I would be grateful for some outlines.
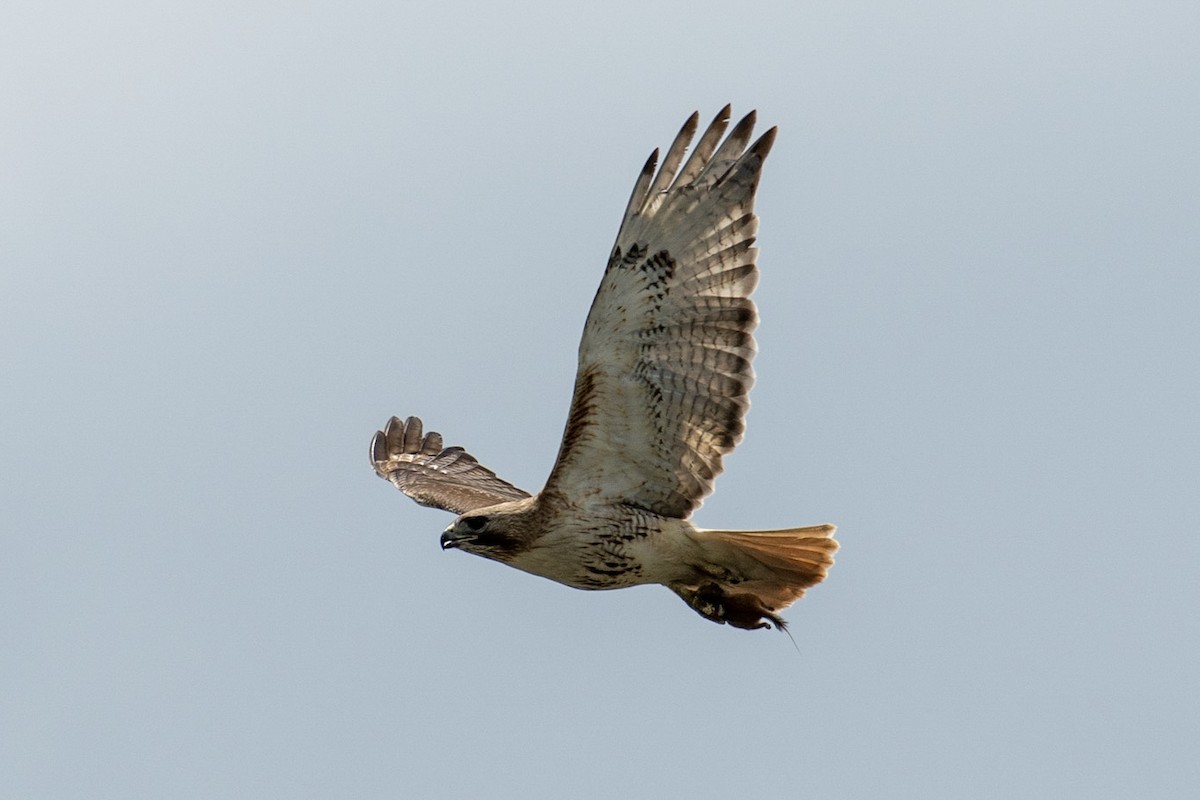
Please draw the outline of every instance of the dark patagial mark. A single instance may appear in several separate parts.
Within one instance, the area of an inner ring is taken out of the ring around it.
[[[588,421],[592,416],[597,399],[597,377],[592,368],[579,372],[576,381],[574,397],[556,463],[560,465],[570,462],[575,450],[588,435]],[[553,487],[548,484],[542,492],[552,491]],[[552,475],[557,472],[557,466]]]

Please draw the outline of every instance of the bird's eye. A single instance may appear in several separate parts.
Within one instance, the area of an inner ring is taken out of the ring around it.
[[[479,531],[483,529],[487,522],[487,518],[483,516],[467,517],[463,521],[468,529],[474,531]]]

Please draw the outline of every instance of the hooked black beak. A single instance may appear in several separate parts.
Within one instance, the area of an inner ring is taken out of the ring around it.
[[[443,550],[458,548],[463,536],[454,533],[452,527],[445,530],[440,538],[440,543]]]

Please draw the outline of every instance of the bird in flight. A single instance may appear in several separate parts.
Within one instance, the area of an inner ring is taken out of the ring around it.
[[[460,549],[580,589],[612,589],[655,583],[667,586],[705,619],[746,629],[786,628],[779,613],[824,579],[838,547],[832,525],[753,531],[707,530],[689,521],[722,470],[722,458],[741,441],[753,374],[757,310],[750,297],[758,279],[754,201],[764,161],[777,135],[774,127],[749,145],[756,113],[747,114],[722,141],[731,117],[726,105],[686,155],[700,118],[695,112],[683,126],[656,172],[659,151],[654,150],[638,177],[582,334],[573,399],[557,459],[542,491],[535,496],[503,480],[460,447],[445,447],[439,433],[425,433],[420,418],[392,419],[373,438],[369,453],[376,472],[418,503],[459,514],[441,536],[442,549]]]

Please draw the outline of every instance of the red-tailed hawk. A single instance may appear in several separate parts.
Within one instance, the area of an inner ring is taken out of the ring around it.
[[[652,582],[666,585],[706,619],[743,628],[785,627],[779,613],[825,577],[837,548],[832,525],[761,531],[705,530],[688,521],[722,470],[722,458],[742,439],[755,350],[756,307],[749,297],[757,281],[754,201],[762,166],[777,134],[774,127],[748,147],[756,115],[752,111],[721,141],[731,117],[726,105],[684,161],[700,117],[694,113],[679,132],[656,174],[657,150],[648,159],[636,183],[583,332],[573,400],[557,460],[541,493],[533,496],[497,477],[460,447],[445,448],[439,433],[424,434],[421,420],[392,418],[370,443],[374,470],[417,502],[461,515],[442,533],[441,547],[465,550],[579,589],[614,589]]]

